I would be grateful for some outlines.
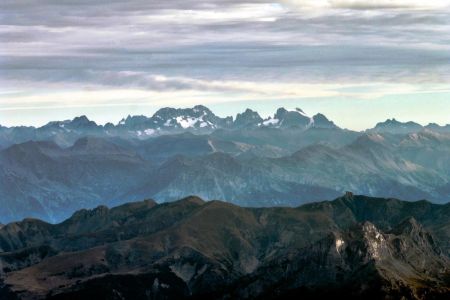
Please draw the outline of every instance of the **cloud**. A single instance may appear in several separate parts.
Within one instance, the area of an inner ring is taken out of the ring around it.
[[[287,0],[268,2],[264,0],[157,1],[81,0],[33,0],[21,1],[5,0],[0,2],[0,93],[2,100],[27,106],[27,99],[31,96],[35,107],[41,100],[44,107],[48,96],[54,100],[51,105],[58,106],[57,99],[67,99],[71,93],[81,99],[86,91],[96,91],[88,105],[105,105],[106,97],[116,95],[113,91],[120,90],[121,99],[126,103],[134,101],[140,102],[144,94],[166,101],[183,103],[195,96],[217,99],[252,99],[322,97],[372,98],[396,91],[427,91],[430,85],[444,85],[450,82],[450,28],[449,9],[444,0],[377,0]],[[67,100],[61,100],[61,105],[67,105]],[[379,91],[374,93],[374,82]]]
[[[340,8],[363,9],[384,9],[388,8],[401,9],[435,9],[444,7],[448,6],[448,2],[445,0],[329,0],[332,7]]]
[[[286,0],[286,2],[299,8],[310,8],[323,9],[338,8],[363,10],[378,9],[437,9],[450,6],[449,5],[448,1],[444,0]]]

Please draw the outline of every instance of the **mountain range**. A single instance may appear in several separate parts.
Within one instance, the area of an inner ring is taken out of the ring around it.
[[[0,299],[7,299],[265,299],[315,299],[319,298],[372,299],[448,299],[450,292],[450,204],[440,205],[424,201],[413,202],[353,195],[349,192],[335,200],[308,204],[298,207],[246,208],[219,201],[205,201],[193,196],[169,203],[158,204],[152,200],[124,204],[110,209],[104,206],[89,210],[79,210],[60,224],[50,224],[34,218],[8,224],[0,228]]]
[[[321,113],[310,117],[300,109],[290,110],[279,108],[272,117],[264,119],[256,112],[248,109],[235,117],[220,118],[204,106],[199,105],[189,109],[162,108],[151,117],[130,116],[115,124],[99,125],[83,116],[71,120],[51,122],[41,127],[0,127],[0,223],[6,223],[33,216],[51,222],[60,222],[80,208],[93,208],[99,205],[118,205],[125,202],[151,198],[159,203],[178,199],[191,195],[197,195],[207,200],[221,199],[237,205],[254,207],[269,206],[295,206],[305,203],[334,198],[348,190],[361,194],[380,197],[394,197],[412,201],[426,199],[438,203],[447,203],[450,196],[450,126],[429,125],[423,126],[412,122],[402,123],[393,119],[377,124],[374,128],[361,132],[342,129]]]
[[[101,137],[119,137],[127,139],[142,139],[162,135],[186,132],[192,132],[198,134],[207,134],[220,129],[237,130],[253,130],[257,128],[275,128],[305,130],[312,128],[327,129],[341,129],[321,113],[309,117],[299,108],[288,110],[280,107],[273,116],[264,119],[255,111],[248,109],[234,118],[230,116],[222,119],[205,106],[198,105],[191,108],[178,109],[174,108],[163,108],[157,111],[153,116],[149,117],[142,115],[125,117],[115,125],[111,122],[104,125],[98,125],[84,116],[77,117],[72,120],[58,121],[53,121],[43,126],[37,128],[30,126],[5,127],[0,125],[0,148],[5,148],[11,145],[32,140],[52,140],[61,146],[71,146],[78,138],[89,135]],[[393,119],[379,123],[373,128],[366,131],[385,133],[412,133],[427,129],[438,132],[450,132],[450,125],[442,126],[432,123],[425,126],[412,122],[403,123]]]

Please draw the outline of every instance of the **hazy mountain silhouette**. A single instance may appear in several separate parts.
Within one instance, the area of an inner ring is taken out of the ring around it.
[[[51,221],[61,221],[79,208],[91,208],[100,204],[111,205],[153,197],[159,202],[172,201],[194,193],[207,200],[218,199],[245,206],[294,206],[307,202],[333,198],[349,189],[361,194],[410,200],[428,199],[435,202],[443,203],[450,200],[450,134],[445,127],[432,124],[424,127],[412,122],[403,123],[395,120],[388,120],[365,132],[356,132],[340,128],[320,113],[310,117],[300,109],[290,110],[279,108],[272,117],[264,119],[256,112],[248,109],[234,119],[218,117],[206,107],[200,105],[186,109],[162,108],[151,117],[141,116],[129,116],[118,123],[101,126],[83,116],[71,120],[51,122],[40,128],[26,127],[0,128],[0,196],[0,221],[4,223],[26,217],[36,217]]]

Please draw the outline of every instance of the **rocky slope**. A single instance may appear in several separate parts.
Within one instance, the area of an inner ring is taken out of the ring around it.
[[[438,205],[427,202],[405,202],[393,199],[370,198],[348,194],[333,201],[310,204],[295,208],[244,208],[217,201],[207,202],[195,197],[158,205],[152,201],[136,202],[109,209],[105,207],[80,211],[62,223],[55,225],[32,219],[9,224],[0,229],[1,297],[11,299],[207,299],[272,299],[334,297],[381,299],[389,298],[426,299],[446,299],[450,294],[450,236],[449,205]]]

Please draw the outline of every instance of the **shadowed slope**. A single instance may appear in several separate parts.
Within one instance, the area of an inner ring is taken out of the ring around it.
[[[101,206],[93,210],[81,210],[63,223],[53,225],[31,219],[9,224],[0,229],[0,246],[4,252],[0,256],[4,283],[0,295],[14,294],[24,299],[54,295],[55,299],[81,299],[86,296],[109,300],[116,291],[126,299],[145,299],[146,295],[153,297],[183,298],[190,296],[211,298],[256,296],[277,298],[292,295],[312,295],[334,293],[357,296],[371,295],[373,291],[365,282],[371,282],[380,297],[388,295],[415,298],[444,295],[449,292],[447,283],[449,264],[449,205],[437,205],[424,201],[410,203],[392,199],[372,198],[348,194],[333,201],[316,203],[294,208],[245,208],[218,201],[205,202],[198,197],[189,197],[179,201],[157,205],[152,201],[131,203],[110,209]]]

